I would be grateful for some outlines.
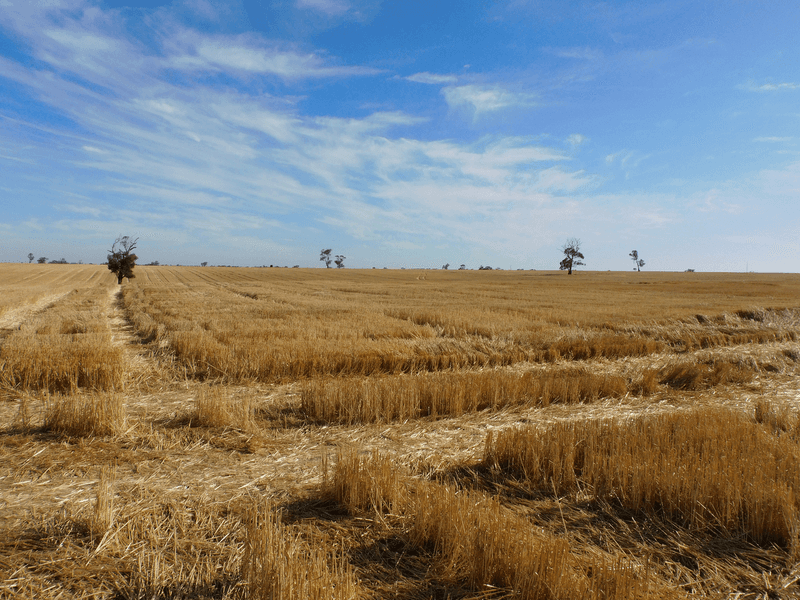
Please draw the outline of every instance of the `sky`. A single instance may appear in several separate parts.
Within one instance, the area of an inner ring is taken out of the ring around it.
[[[795,0],[620,1],[516,0],[278,0],[273,2],[190,0],[0,0],[0,262],[27,262],[27,255],[101,264],[117,235],[137,236],[139,263],[323,267],[319,251],[330,248],[352,268],[450,268],[557,269],[566,240],[579,238],[587,270],[632,270],[631,250],[637,250],[648,271],[800,271],[800,4]]]

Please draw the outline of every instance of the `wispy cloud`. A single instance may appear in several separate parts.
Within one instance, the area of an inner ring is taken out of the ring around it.
[[[766,83],[759,85],[752,80],[739,86],[742,89],[755,92],[762,92],[783,91],[800,89],[800,83],[785,82],[781,83]]]
[[[587,138],[580,134],[573,134],[567,137],[566,142],[571,146],[575,147],[579,146],[585,142]]]
[[[427,72],[420,72],[407,77],[405,78],[409,81],[426,84],[449,84],[456,83],[458,79],[455,75],[448,75],[434,74]]]
[[[563,152],[522,138],[487,136],[475,142],[431,141],[390,137],[391,128],[418,125],[427,119],[399,111],[379,111],[357,118],[301,114],[294,103],[233,86],[215,87],[198,78],[190,87],[175,81],[169,68],[179,66],[187,73],[217,68],[229,74],[238,70],[281,77],[351,75],[361,67],[335,67],[315,54],[271,49],[253,38],[212,36],[188,29],[164,42],[161,54],[145,54],[124,39],[106,40],[99,27],[63,17],[40,29],[26,22],[28,39],[45,67],[23,69],[9,61],[0,62],[0,75],[26,85],[38,99],[64,115],[86,134],[76,139],[68,128],[54,127],[49,135],[65,148],[63,159],[80,173],[92,173],[92,186],[84,190],[97,210],[115,224],[146,220],[153,233],[199,229],[231,245],[241,231],[281,230],[283,218],[302,214],[309,226],[331,224],[357,239],[420,246],[419,239],[480,239],[497,247],[520,244],[523,238],[509,235],[508,214],[529,215],[550,210],[556,194],[574,191],[591,184],[592,178],[579,169],[553,168],[553,163],[569,160]],[[467,104],[478,113],[534,103],[531,96],[489,86],[446,87],[446,98],[455,105]],[[452,75],[417,74],[417,79],[449,84]],[[112,62],[105,57],[111,43],[119,53]],[[118,73],[106,78],[114,62]],[[43,50],[58,44],[58,54]],[[81,52],[80,62],[67,58]],[[93,223],[80,225],[89,233]],[[85,210],[73,204],[70,211]]]
[[[719,189],[713,188],[698,195],[696,199],[697,205],[697,209],[702,212],[710,213],[717,212],[725,212],[731,214],[740,214],[744,208],[739,204],[730,200],[730,195]]]
[[[0,160],[11,177],[0,183],[13,208],[0,211],[0,229],[19,239],[98,239],[104,257],[109,234],[133,232],[181,262],[190,254],[210,259],[261,265],[267,252],[283,253],[294,264],[319,244],[332,245],[353,257],[349,267],[386,254],[388,264],[402,264],[412,252],[423,258],[441,250],[450,263],[470,262],[464,254],[502,256],[527,266],[540,247],[554,252],[541,266],[558,265],[558,245],[571,236],[584,237],[596,257],[605,245],[627,263],[628,238],[645,239],[649,230],[672,228],[661,236],[662,255],[673,255],[676,236],[691,239],[684,222],[698,223],[693,240],[707,239],[722,220],[743,232],[755,218],[792,223],[800,181],[800,166],[774,163],[777,151],[792,149],[797,138],[793,121],[776,130],[773,122],[750,120],[729,147],[711,145],[714,124],[702,122],[703,109],[671,115],[674,136],[665,136],[653,111],[679,97],[670,95],[678,71],[693,86],[684,58],[698,47],[682,44],[658,49],[665,38],[616,46],[547,48],[543,61],[537,48],[529,48],[530,69],[519,68],[523,53],[478,59],[487,46],[460,47],[444,35],[393,52],[355,51],[358,35],[346,38],[334,25],[378,10],[374,0],[288,0],[275,5],[290,18],[269,28],[270,34],[242,33],[241,24],[213,0],[180,0],[155,10],[112,10],[94,0],[31,2],[0,0],[0,28],[19,45],[0,56]],[[749,155],[773,162],[746,163],[758,174],[728,182],[698,180],[704,155],[743,155],[757,143],[777,145]],[[775,80],[750,81],[750,103],[768,101],[778,114],[790,114],[794,76],[775,72]],[[624,180],[653,155],[685,179],[676,183],[644,173],[633,182]],[[674,142],[683,132],[708,125],[710,133],[695,145]],[[310,23],[308,30],[330,27],[325,37],[297,33],[293,19]],[[340,53],[313,46],[312,39],[327,39]],[[370,248],[360,261],[344,244]],[[509,39],[507,49],[521,49],[528,37]],[[454,51],[446,63],[430,49]],[[546,102],[547,119],[535,111]],[[467,62],[477,66],[454,71]]]
[[[500,86],[478,85],[464,85],[443,88],[442,92],[448,104],[452,107],[468,106],[474,111],[476,115],[488,112],[493,112],[513,107],[532,107],[537,105],[536,99],[533,94],[512,92]]]
[[[607,164],[613,164],[618,163],[623,168],[632,166],[636,166],[645,159],[649,157],[649,155],[643,155],[637,151],[633,151],[624,149],[614,153],[606,155],[605,160]]]
[[[381,69],[359,66],[343,66],[331,65],[315,54],[281,50],[277,48],[260,47],[256,44],[249,44],[243,39],[221,38],[201,41],[195,46],[196,56],[188,56],[184,55],[176,58],[174,62],[176,66],[189,69],[230,69],[254,73],[270,74],[289,79],[298,78],[340,77],[374,75],[381,73]]]
[[[344,0],[297,0],[297,7],[305,9],[311,9],[319,11],[328,15],[336,16],[341,15],[349,11],[352,6]]]
[[[586,60],[597,60],[603,58],[603,54],[602,51],[588,47],[553,48],[552,47],[543,48],[544,51],[559,57]]]

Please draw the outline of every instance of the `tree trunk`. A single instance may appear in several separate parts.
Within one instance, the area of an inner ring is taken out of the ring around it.
[[[123,276],[122,274],[118,274],[118,284],[121,285],[122,283]]]

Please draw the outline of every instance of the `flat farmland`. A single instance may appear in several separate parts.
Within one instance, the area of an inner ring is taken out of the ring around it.
[[[0,598],[453,598],[797,598],[800,587],[800,275],[788,274],[484,271],[141,267],[121,287],[103,265],[0,265]]]

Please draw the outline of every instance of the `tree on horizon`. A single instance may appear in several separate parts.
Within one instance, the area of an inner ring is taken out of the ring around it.
[[[568,275],[571,275],[574,267],[586,265],[581,259],[585,258],[580,250],[581,242],[579,238],[569,238],[561,249],[565,257],[561,262],[559,266],[559,270],[568,270]]]
[[[132,238],[129,236],[118,236],[113,245],[107,257],[108,265],[108,269],[117,276],[119,285],[121,285],[123,278],[131,279],[135,277],[133,270],[138,256],[132,252],[136,247],[138,238]]]

